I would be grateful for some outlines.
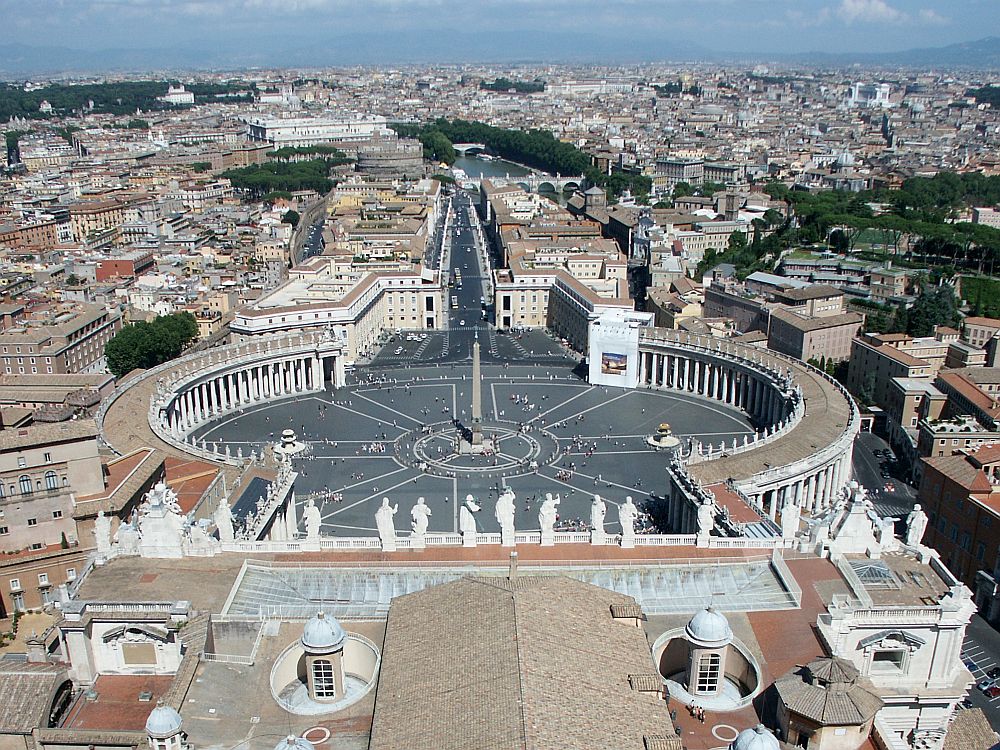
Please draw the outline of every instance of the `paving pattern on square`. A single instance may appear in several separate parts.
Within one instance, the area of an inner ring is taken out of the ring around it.
[[[277,440],[283,430],[291,427],[309,448],[294,459],[297,496],[314,495],[322,509],[324,535],[352,536],[375,534],[374,511],[384,495],[399,504],[396,531],[409,530],[409,510],[420,495],[432,509],[429,532],[457,532],[459,506],[470,493],[483,510],[475,516],[481,532],[499,531],[491,509],[506,485],[517,495],[516,529],[536,530],[538,508],[546,493],[560,494],[560,528],[580,528],[596,492],[608,502],[607,532],[619,531],[616,507],[630,494],[638,503],[665,492],[665,456],[648,448],[644,440],[666,421],[678,436],[718,444],[753,432],[745,413],[696,396],[659,391],[595,387],[580,379],[576,361],[549,356],[547,363],[493,363],[482,366],[484,434],[499,433],[499,450],[495,456],[448,456],[453,437],[442,432],[455,418],[468,422],[471,410],[471,368],[466,360],[435,366],[356,367],[344,388],[278,401],[240,411],[203,428],[195,437],[248,455]],[[440,462],[435,466],[421,466],[423,458]]]

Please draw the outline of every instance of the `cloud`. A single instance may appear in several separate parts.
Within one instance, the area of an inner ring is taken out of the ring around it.
[[[950,19],[941,15],[932,9],[921,9],[918,14],[918,18],[922,23],[936,25],[944,25],[950,23]]]
[[[842,0],[837,12],[839,16],[849,23],[853,23],[857,21],[868,22],[886,22],[890,23],[904,21],[908,18],[906,14],[891,6],[883,0]]]

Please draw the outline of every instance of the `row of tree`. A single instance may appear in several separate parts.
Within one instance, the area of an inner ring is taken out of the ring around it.
[[[280,193],[289,193],[300,190],[312,190],[323,195],[333,188],[334,182],[329,178],[330,162],[324,158],[300,161],[275,161],[224,171],[221,176],[229,179],[235,189],[251,200],[260,200],[269,194]]]
[[[545,88],[545,82],[538,79],[531,81],[511,80],[504,77],[498,77],[492,82],[488,82],[484,80],[480,82],[480,89],[501,92],[507,92],[512,90],[520,94],[543,92]]]
[[[64,114],[87,109],[93,101],[93,112],[121,115],[132,113],[138,109],[146,111],[169,109],[174,106],[158,100],[173,81],[119,81],[78,85],[54,84],[27,91],[20,85],[12,83],[0,83],[0,121],[8,121],[11,117],[28,118],[46,118],[50,116],[38,110],[42,101],[48,101],[56,114]],[[237,83],[200,83],[186,85],[187,90],[202,98],[248,92],[253,88],[253,84]],[[238,101],[251,97],[247,94],[241,97],[234,96],[228,101]]]
[[[270,158],[279,161],[286,161],[300,159],[307,156],[324,158],[330,166],[349,163],[353,161],[342,150],[330,145],[317,144],[303,147],[292,147],[288,146],[277,149],[269,154]]]
[[[139,321],[124,327],[104,346],[108,368],[118,379],[135,369],[149,369],[179,356],[186,346],[198,337],[198,326],[194,316],[187,312],[159,316],[151,321]]]

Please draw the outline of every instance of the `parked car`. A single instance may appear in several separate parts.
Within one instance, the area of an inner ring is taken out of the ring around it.
[[[998,680],[996,678],[986,677],[977,684],[977,688],[981,691],[985,693],[991,688],[997,685]]]

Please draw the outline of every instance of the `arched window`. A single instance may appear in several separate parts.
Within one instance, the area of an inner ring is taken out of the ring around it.
[[[27,475],[21,475],[19,478],[19,485],[21,494],[32,494],[33,490],[32,479]]]
[[[312,665],[315,698],[332,698],[336,697],[336,682],[334,678],[333,665],[330,660],[322,659],[316,659]]]
[[[3,498],[5,495],[5,489],[1,482],[0,484],[0,498]]]
[[[47,490],[53,490],[58,489],[59,484],[57,474],[53,471],[47,471],[45,475],[45,485]]]
[[[720,675],[721,658],[718,653],[709,653],[707,654],[702,654],[699,660],[697,680],[697,690],[699,694],[718,692]]]
[[[68,477],[63,475],[62,480],[62,485],[63,487],[67,487],[69,486]]]

